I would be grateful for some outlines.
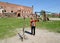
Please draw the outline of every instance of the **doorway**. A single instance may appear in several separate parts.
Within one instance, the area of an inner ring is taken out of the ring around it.
[[[19,12],[18,15],[19,18],[21,16]]]

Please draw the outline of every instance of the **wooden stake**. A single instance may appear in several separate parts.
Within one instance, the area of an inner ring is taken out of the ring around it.
[[[23,31],[23,41],[25,37],[24,31],[25,27],[25,26],[25,15],[23,19],[24,19]]]

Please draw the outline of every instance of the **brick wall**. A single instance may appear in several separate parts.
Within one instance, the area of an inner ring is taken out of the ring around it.
[[[7,13],[11,13],[11,12],[15,13],[16,11],[16,15],[18,18],[20,13],[20,17],[27,16],[25,17],[30,16],[30,14],[34,13],[33,12],[33,8],[31,7],[23,6],[14,4],[2,2],[0,2],[0,6],[4,9],[5,9]]]

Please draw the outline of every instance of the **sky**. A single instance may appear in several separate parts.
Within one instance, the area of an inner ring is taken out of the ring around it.
[[[22,5],[32,7],[32,4],[34,6],[34,10],[32,11],[36,12],[34,11],[40,12],[42,10],[49,11],[47,12],[59,13],[60,11],[60,0],[0,0],[2,2],[6,2],[14,4]]]

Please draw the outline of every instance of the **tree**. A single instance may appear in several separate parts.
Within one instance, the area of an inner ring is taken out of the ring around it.
[[[60,17],[60,12],[59,14],[59,19]]]
[[[43,10],[41,10],[41,15],[43,15],[43,21],[46,21],[46,12]]]

